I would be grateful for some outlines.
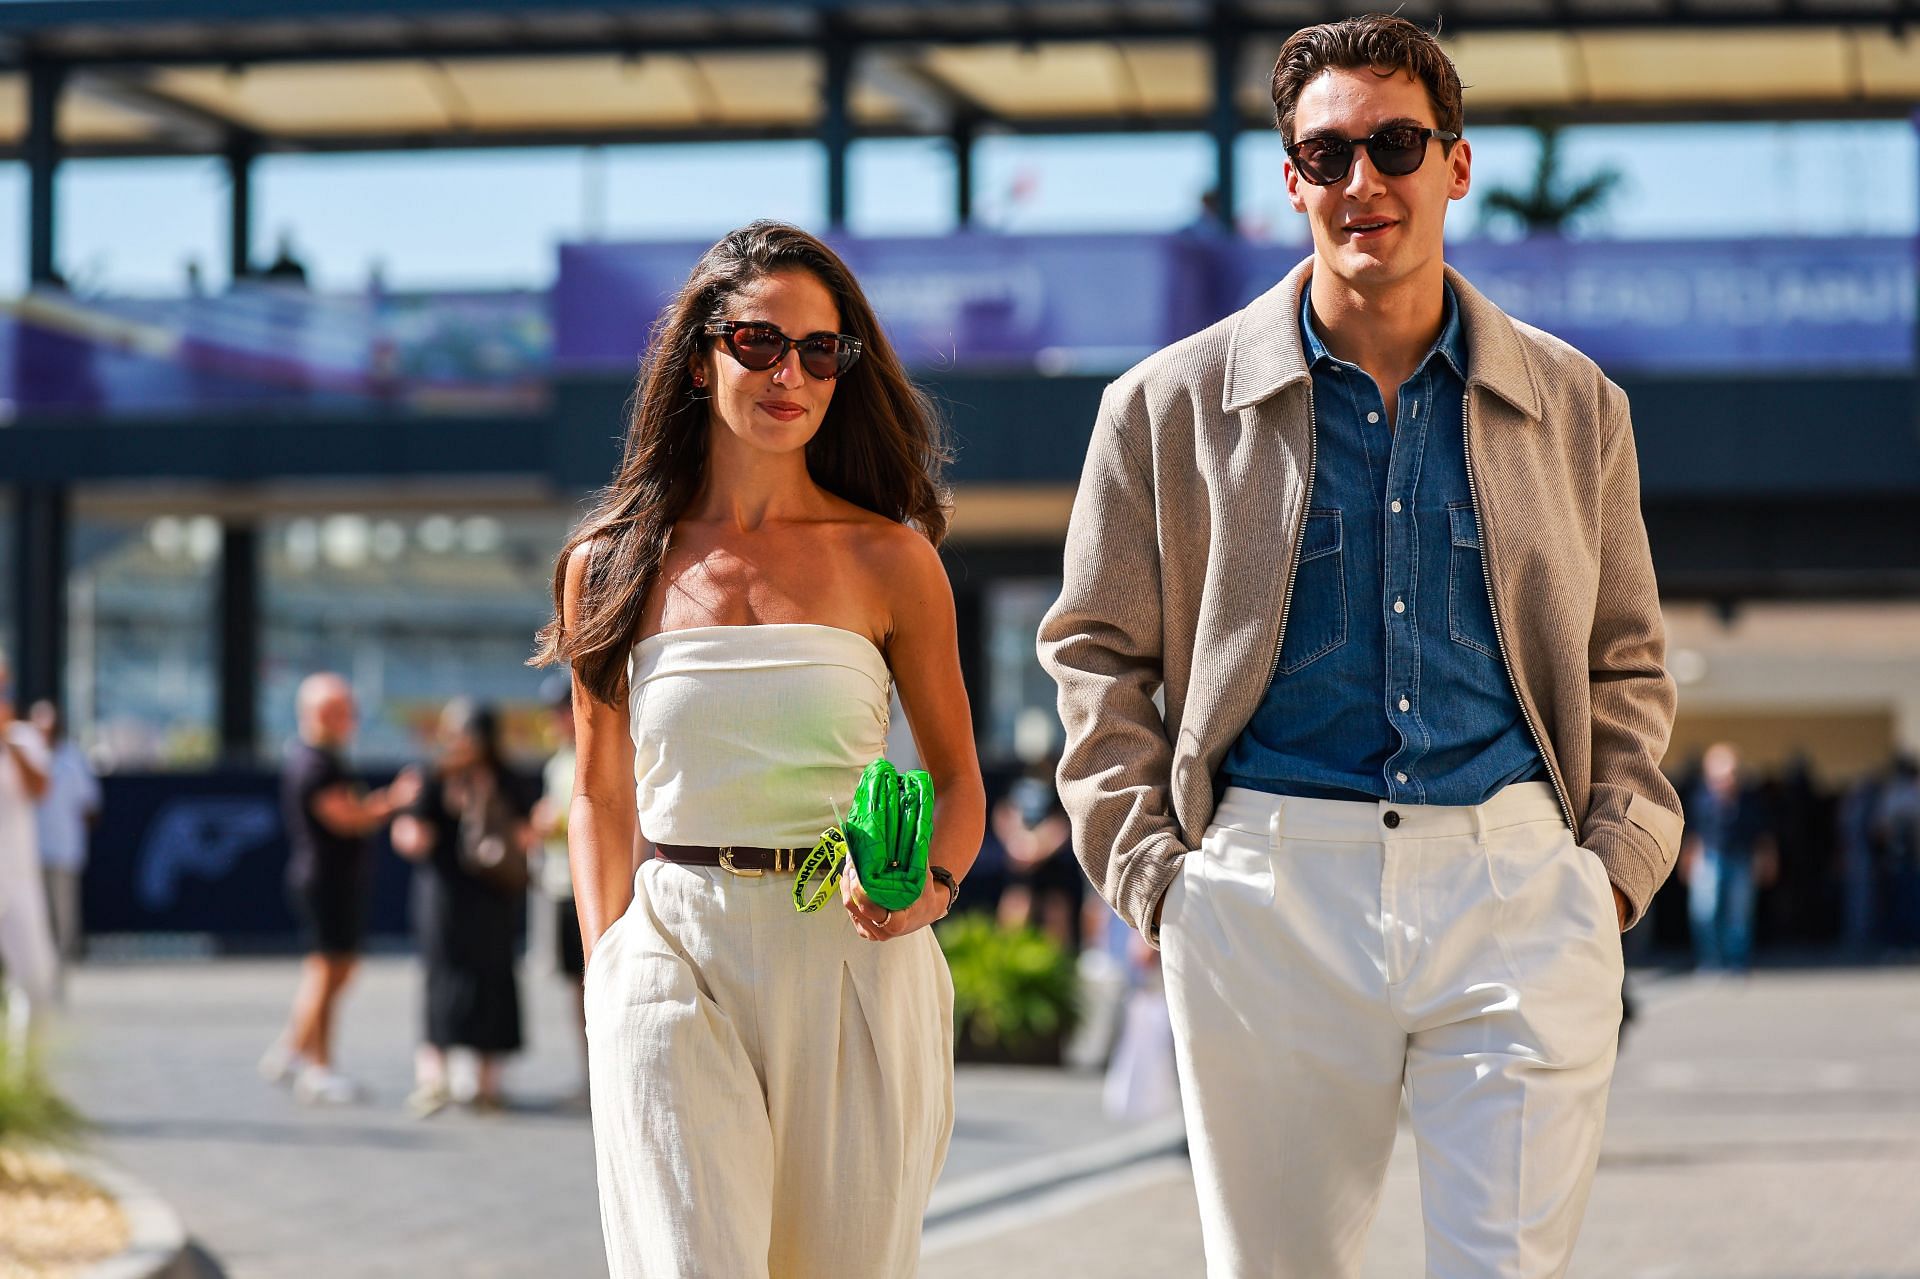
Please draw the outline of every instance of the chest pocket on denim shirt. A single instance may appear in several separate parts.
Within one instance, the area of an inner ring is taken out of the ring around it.
[[[1290,603],[1288,607],[1278,669],[1283,674],[1294,673],[1343,645],[1347,638],[1347,607],[1344,574],[1343,528],[1340,510],[1309,510]]]
[[[1495,635],[1480,533],[1476,515],[1470,502],[1450,503],[1447,508],[1450,526],[1449,623],[1451,639],[1491,657],[1497,655],[1497,639]]]

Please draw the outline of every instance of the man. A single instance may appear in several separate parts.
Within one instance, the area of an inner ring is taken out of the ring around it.
[[[318,673],[305,678],[297,692],[298,742],[291,748],[282,777],[283,818],[290,847],[288,885],[294,910],[306,930],[308,948],[288,1028],[260,1061],[261,1074],[272,1082],[294,1081],[297,1098],[306,1103],[336,1104],[355,1100],[358,1086],[333,1068],[332,1035],[339,998],[356,969],[363,940],[371,867],[367,838],[417,799],[421,783],[417,770],[406,769],[386,788],[365,794],[348,773],[342,757],[357,728],[357,709],[350,687],[338,674]]]
[[[1755,902],[1759,889],[1772,886],[1778,871],[1778,846],[1759,792],[1743,784],[1737,748],[1722,741],[1711,746],[1704,755],[1702,779],[1687,801],[1687,832],[1682,848],[1680,868],[1688,889],[1689,916],[1697,969],[1703,972],[1722,970],[1744,974],[1750,961]]]
[[[1242,311],[1146,360],[1105,391],[1068,535],[1063,590],[1039,632],[1067,732],[1060,787],[1087,873],[1125,919],[1161,944],[1211,1275],[1355,1275],[1405,1095],[1419,1151],[1430,1276],[1560,1275],[1566,1267],[1595,1167],[1620,1014],[1620,931],[1639,919],[1675,859],[1681,827],[1677,797],[1659,772],[1674,708],[1625,396],[1584,356],[1505,315],[1442,262],[1444,212],[1470,188],[1458,76],[1436,41],[1408,21],[1373,15],[1300,30],[1284,45],[1272,83],[1291,203],[1310,223],[1314,255]]]
[[[9,667],[4,653],[0,653],[0,967],[5,970],[6,1038],[0,1042],[0,1069],[19,1070],[32,1068],[46,1012],[57,999],[57,964],[38,867],[35,806],[47,790],[49,759],[44,740],[31,724],[16,718]]]
[[[37,700],[29,711],[32,724],[47,744],[50,754],[47,786],[38,807],[39,852],[53,934],[60,961],[60,974],[80,956],[83,933],[81,918],[81,884],[88,853],[89,832],[98,819],[101,806],[101,788],[83,752],[66,735],[64,722],[57,706],[48,699]]]

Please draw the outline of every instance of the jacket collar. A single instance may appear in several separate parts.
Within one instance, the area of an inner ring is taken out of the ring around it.
[[[1299,320],[1302,294],[1311,273],[1313,260],[1310,256],[1292,269],[1283,280],[1243,308],[1233,329],[1226,361],[1222,409],[1235,413],[1265,400],[1291,384],[1311,377]],[[1466,339],[1468,386],[1484,386],[1533,421],[1542,417],[1541,402],[1524,346],[1512,320],[1451,266],[1445,267],[1446,279],[1453,289]]]

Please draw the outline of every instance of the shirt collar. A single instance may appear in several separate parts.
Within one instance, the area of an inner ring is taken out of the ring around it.
[[[1466,377],[1466,355],[1460,312],[1451,283],[1444,286],[1444,317],[1442,330],[1420,367],[1424,367],[1437,354],[1446,360],[1456,374],[1464,381]],[[1340,362],[1326,347],[1317,330],[1312,314],[1310,287],[1301,289],[1300,320],[1309,366],[1317,366],[1323,361]]]

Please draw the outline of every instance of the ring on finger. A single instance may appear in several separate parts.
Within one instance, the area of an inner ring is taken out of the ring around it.
[[[885,916],[874,925],[878,930],[885,930],[890,923],[891,919],[892,911],[887,908]]]

